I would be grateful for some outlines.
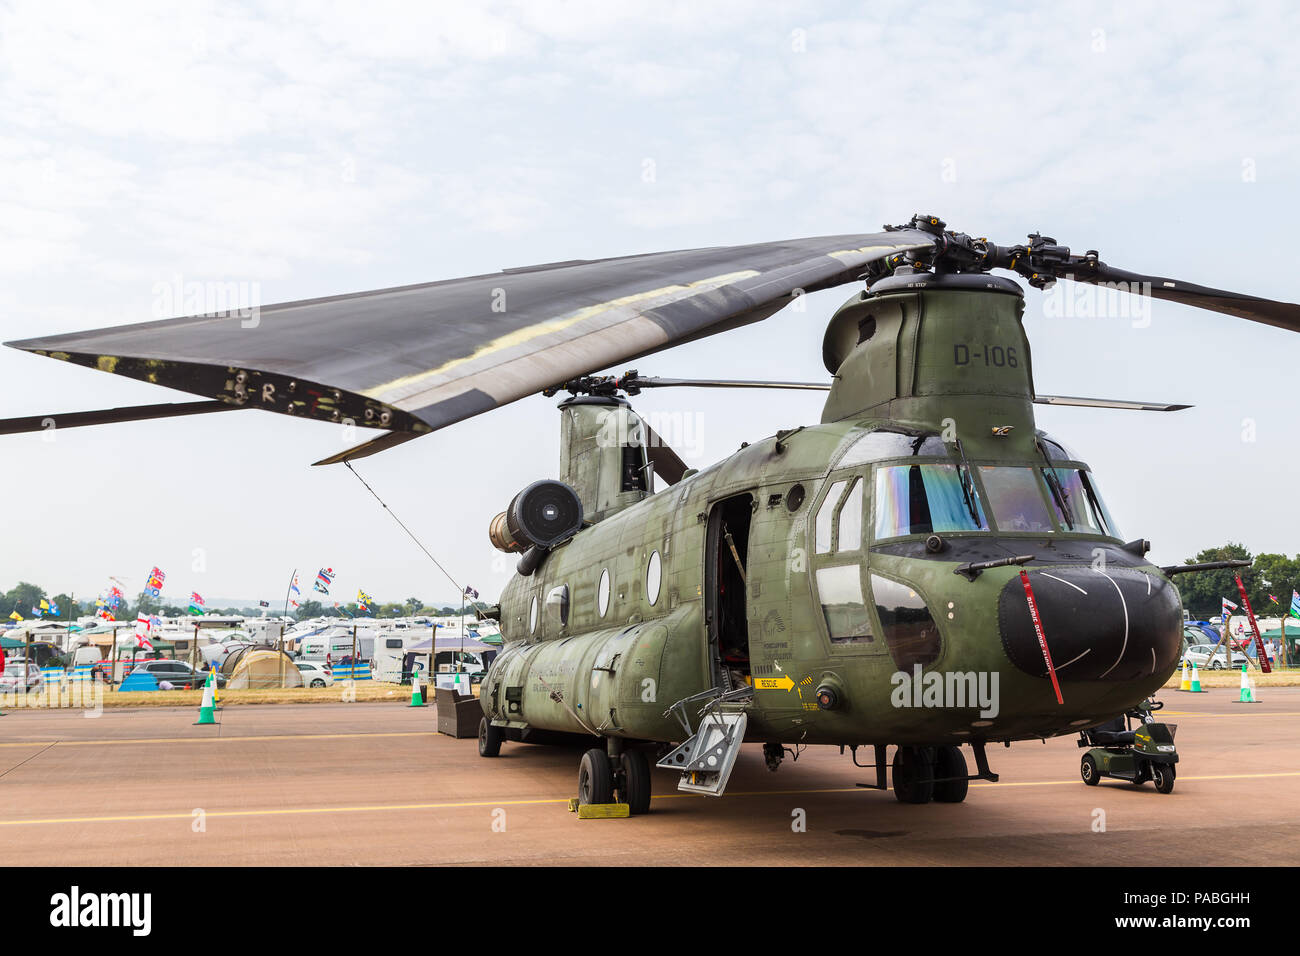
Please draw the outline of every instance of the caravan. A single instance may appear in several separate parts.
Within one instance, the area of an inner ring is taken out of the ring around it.
[[[309,660],[324,660],[328,658],[336,662],[352,656],[354,645],[354,632],[351,628],[335,627],[322,633],[304,638],[299,642],[299,657]],[[355,631],[355,649],[358,660],[371,660],[377,641],[374,630]]]

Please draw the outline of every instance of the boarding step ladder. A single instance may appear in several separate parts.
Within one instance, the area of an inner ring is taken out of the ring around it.
[[[717,688],[678,701],[664,715],[674,714],[686,730],[687,739],[658,762],[657,767],[681,772],[678,790],[715,796],[723,794],[743,742],[747,724],[747,710],[752,703],[753,687],[745,686],[724,692]],[[705,702],[698,714],[700,721],[698,729],[692,733],[687,707],[701,701]]]

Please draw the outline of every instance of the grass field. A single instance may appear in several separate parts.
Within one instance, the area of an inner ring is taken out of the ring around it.
[[[286,688],[225,690],[219,692],[219,705],[273,704],[292,703],[329,703],[344,701],[346,692],[349,699],[357,702],[392,701],[410,702],[411,686],[372,681],[357,681],[352,691],[340,683],[326,688]],[[104,707],[139,707],[192,706],[197,710],[201,702],[202,690],[143,691],[119,692],[105,689],[102,701]],[[18,706],[12,695],[0,695],[0,710]],[[62,698],[63,706],[67,706],[68,693],[65,689]],[[31,707],[33,702],[30,697],[22,706]],[[426,684],[425,688],[426,700],[431,696]],[[46,692],[38,692],[43,698]]]

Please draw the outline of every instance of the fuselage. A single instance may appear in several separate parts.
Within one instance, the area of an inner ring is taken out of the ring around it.
[[[909,435],[894,422],[864,421],[812,426],[778,441],[775,436],[748,446],[730,458],[579,533],[551,554],[533,575],[512,579],[501,599],[501,628],[507,644],[481,691],[488,716],[542,729],[668,741],[682,739],[681,725],[665,713],[674,702],[725,684],[753,683],[748,737],[814,743],[953,743],[1051,736],[1098,723],[1141,701],[1165,681],[1176,664],[1181,638],[1181,607],[1176,591],[1160,570],[1122,545],[1109,516],[1087,500],[1095,483],[1085,465],[1048,439],[1052,470],[1069,490],[1074,529],[1067,529],[1044,476],[1047,462],[968,459],[978,520],[970,516],[957,483],[963,464],[947,453],[941,438]],[[1028,570],[1064,702],[1058,705],[1033,628],[1018,566],[991,568],[973,577],[954,572],[962,565],[1029,554]],[[745,571],[743,585],[715,516],[725,513]],[[814,693],[826,684],[839,688],[836,708],[820,710]],[[927,490],[928,515],[905,493]],[[937,533],[944,549],[933,553],[925,542]]]

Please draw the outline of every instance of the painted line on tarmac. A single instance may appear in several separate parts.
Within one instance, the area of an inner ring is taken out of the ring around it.
[[[1161,716],[1198,717],[1293,717],[1300,716],[1300,712],[1275,712],[1241,710],[1223,713],[1181,712],[1177,711],[1167,712],[1161,712]]]
[[[336,813],[368,813],[444,809],[458,809],[556,804],[567,804],[569,798],[542,798],[527,800],[486,801],[330,807],[307,807],[251,810],[205,811],[206,818],[226,818],[313,815]],[[129,822],[193,819],[193,811],[171,813],[1,820],[0,827],[42,825]],[[727,793],[731,797],[861,793],[867,788],[852,787],[756,791]],[[1185,776],[1180,780],[1235,780],[1288,777],[1300,777],[1300,771],[1274,773]],[[976,783],[971,786],[1004,788],[1073,785],[1080,785],[1079,779],[998,783]],[[654,794],[652,800],[682,798],[705,799],[703,795],[686,793]]]
[[[250,741],[283,740],[342,739],[361,737],[379,738],[425,736],[438,736],[436,731],[414,732],[367,732],[324,734],[300,734],[188,737],[52,740],[0,743],[0,748],[28,747],[54,745],[63,746],[87,746],[170,743],[216,743]]]

